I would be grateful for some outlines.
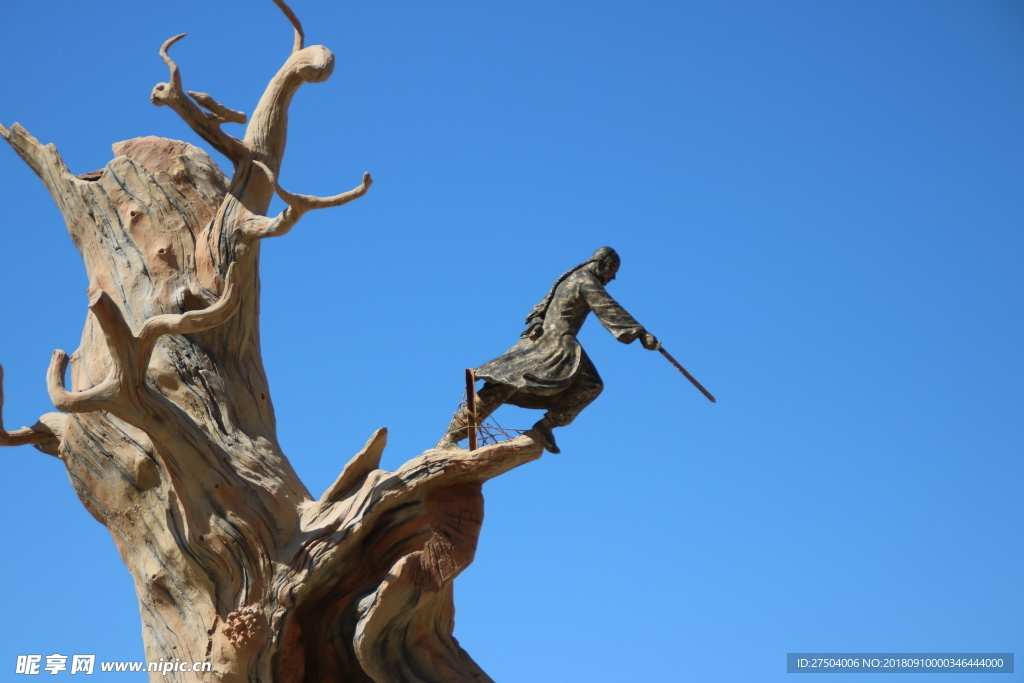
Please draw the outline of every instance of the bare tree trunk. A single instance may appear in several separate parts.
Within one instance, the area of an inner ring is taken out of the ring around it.
[[[281,451],[259,346],[259,241],[286,233],[307,210],[339,205],[363,195],[372,183],[368,173],[355,190],[322,199],[283,191],[275,181],[284,155],[288,104],[301,83],[324,81],[333,69],[333,54],[322,46],[304,47],[300,24],[282,0],[275,0],[295,26],[295,49],[268,86],[241,141],[220,130],[223,122],[245,123],[247,117],[202,93],[185,92],[167,48],[183,36],[168,39],[161,50],[172,78],[154,87],[152,102],[169,106],[235,166],[229,179],[204,151],[182,142],[147,136],[113,145],[116,157],[101,171],[73,176],[52,145],[42,145],[17,123],[0,134],[41,178],[59,207],[87,268],[91,311],[76,353],[54,352],[48,376],[49,395],[60,412],[45,414],[35,426],[7,433],[0,422],[0,445],[31,444],[65,462],[76,492],[91,514],[108,528],[133,577],[141,609],[147,658],[211,663],[211,672],[171,671],[162,681],[490,681],[453,637],[452,580],[472,561],[483,514],[482,482],[542,454],[531,435],[472,451],[432,449],[392,473],[378,469],[387,430],[378,430],[320,499],[313,499]],[[277,217],[264,216],[275,190],[288,206]],[[72,391],[63,378],[70,360]]]

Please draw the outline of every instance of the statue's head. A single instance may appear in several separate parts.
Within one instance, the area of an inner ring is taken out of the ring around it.
[[[604,285],[615,279],[618,270],[621,264],[621,260],[618,254],[613,248],[605,246],[597,250],[590,259],[592,271]]]

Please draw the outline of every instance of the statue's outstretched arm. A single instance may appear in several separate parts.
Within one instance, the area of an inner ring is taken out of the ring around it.
[[[624,343],[630,343],[645,333],[643,326],[638,322],[619,304],[607,292],[603,285],[594,278],[590,278],[582,284],[581,291],[589,307],[604,326],[620,341]]]

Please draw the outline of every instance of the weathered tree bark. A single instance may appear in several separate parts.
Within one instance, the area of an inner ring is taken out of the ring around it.
[[[286,233],[307,210],[340,205],[363,195],[372,183],[368,173],[356,189],[327,199],[293,194],[276,185],[285,147],[288,104],[300,84],[328,79],[334,56],[323,46],[304,47],[300,23],[282,0],[275,0],[295,26],[295,49],[265,90],[241,141],[220,130],[223,122],[245,123],[246,117],[202,93],[184,92],[178,68],[166,53],[178,35],[160,49],[172,76],[153,90],[153,104],[169,106],[235,166],[229,179],[205,152],[186,143],[149,136],[114,144],[115,158],[101,171],[75,176],[52,145],[42,145],[17,123],[0,134],[41,178],[58,205],[87,269],[91,310],[77,352],[55,351],[47,378],[50,396],[60,413],[45,414],[35,426],[7,433],[0,421],[0,446],[29,444],[64,461],[78,496],[93,516],[108,528],[136,583],[147,658],[211,663],[211,673],[171,671],[160,681],[490,681],[453,637],[452,581],[472,560],[482,519],[481,483],[542,454],[531,434],[474,451],[430,450],[391,473],[378,469],[387,431],[378,430],[318,501],[312,498],[280,449],[259,339],[259,251],[261,239]],[[288,207],[277,217],[265,216],[275,190]],[[73,390],[66,389],[64,376],[70,360]]]

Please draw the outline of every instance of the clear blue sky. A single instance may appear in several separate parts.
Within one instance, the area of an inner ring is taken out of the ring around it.
[[[392,469],[437,441],[460,397],[461,369],[488,361],[516,341],[525,315],[558,275],[606,243],[619,250],[624,266],[609,290],[720,398],[712,406],[657,354],[618,343],[591,319],[580,338],[605,379],[605,394],[558,437],[563,450],[486,484],[487,515],[476,561],[456,582],[457,638],[498,682],[783,681],[786,652],[1024,652],[1023,505],[1024,3],[1016,1],[783,2],[294,2],[310,43],[324,43],[338,55],[333,79],[303,88],[295,98],[282,184],[295,192],[331,194],[350,188],[369,169],[377,184],[356,204],[308,215],[291,234],[263,245],[263,339],[284,449],[317,495],[377,426],[392,431],[384,465]],[[146,134],[200,142],[170,110],[149,105],[149,90],[168,76],[156,50],[171,34],[190,33],[174,50],[187,86],[249,113],[291,47],[291,28],[269,0],[86,3],[3,0],[0,123],[20,122],[81,173],[107,164],[112,142]],[[143,658],[135,591],[107,533],[76,500],[60,462],[26,447],[3,451],[0,672],[12,672],[16,654],[95,654],[102,660]],[[7,370],[5,421],[15,428],[50,410],[43,377],[53,348],[75,349],[86,312],[84,269],[41,182],[7,149],[0,149],[1,361]],[[505,408],[498,422],[525,429],[539,415]]]

